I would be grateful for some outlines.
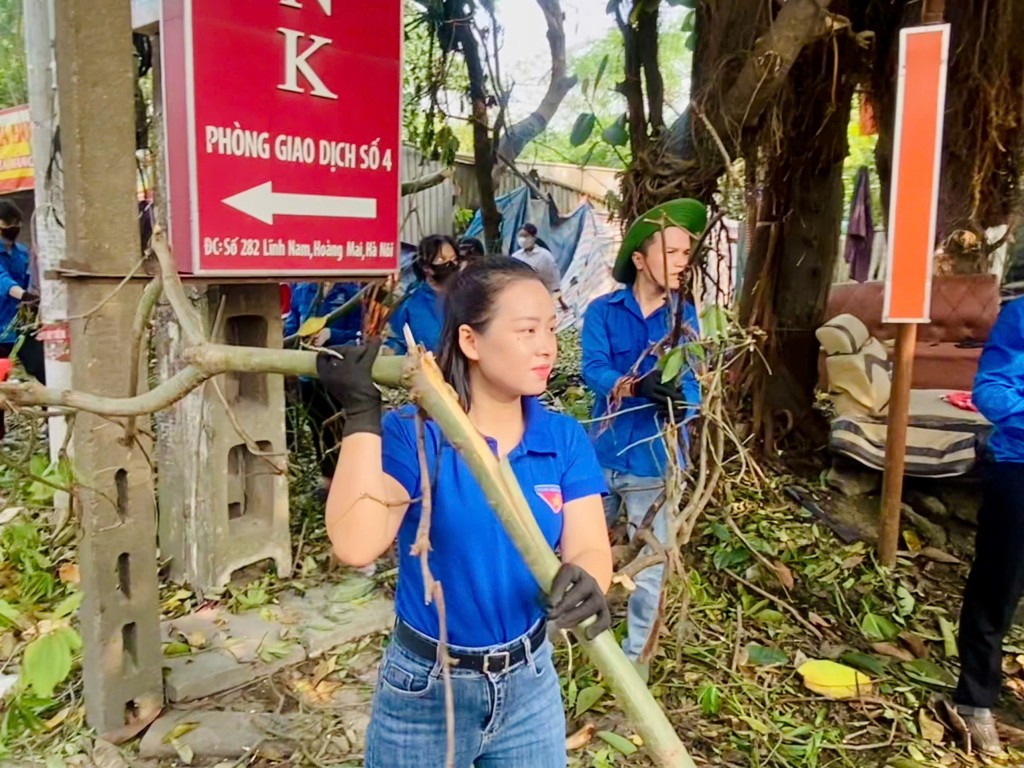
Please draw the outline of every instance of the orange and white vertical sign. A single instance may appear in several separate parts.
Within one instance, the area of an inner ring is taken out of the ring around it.
[[[950,26],[943,24],[901,29],[895,133],[889,219],[889,229],[886,280],[883,321],[893,323],[926,323],[930,321],[931,282],[935,244]]]

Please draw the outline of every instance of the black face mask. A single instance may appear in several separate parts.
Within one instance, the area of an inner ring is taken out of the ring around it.
[[[441,283],[446,282],[459,272],[460,266],[459,261],[453,260],[442,264],[430,266],[431,275],[436,282]]]
[[[20,234],[21,228],[20,226],[15,226],[11,227],[7,227],[0,229],[0,237],[1,237],[12,242],[16,240]]]

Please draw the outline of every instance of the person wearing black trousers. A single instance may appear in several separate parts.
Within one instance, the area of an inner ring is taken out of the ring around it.
[[[958,640],[961,670],[951,713],[955,723],[960,718],[970,738],[971,746],[983,754],[996,755],[1002,752],[992,708],[998,699],[1002,681],[1002,643],[1024,590],[1024,297],[1005,305],[982,353],[972,398],[979,410],[993,425],[976,541],[975,557],[967,583],[961,615]]]

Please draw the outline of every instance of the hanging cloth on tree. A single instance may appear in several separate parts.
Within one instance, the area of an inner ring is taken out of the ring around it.
[[[871,210],[871,196],[869,172],[867,166],[861,166],[857,172],[848,223],[845,248],[845,259],[850,268],[850,277],[857,282],[865,282],[869,277],[870,272],[874,229]]]

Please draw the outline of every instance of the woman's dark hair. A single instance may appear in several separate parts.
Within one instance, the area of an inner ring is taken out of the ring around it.
[[[415,258],[412,265],[413,271],[418,280],[426,279],[426,268],[430,266],[437,257],[445,244],[450,245],[458,258],[459,254],[456,242],[451,236],[437,234],[427,236],[420,241]]]
[[[11,225],[23,223],[23,216],[21,210],[13,202],[6,200],[0,200],[0,219]]]
[[[458,242],[460,255],[474,259],[477,259],[484,256],[486,252],[483,244],[479,239],[471,237],[464,237]]]
[[[444,322],[440,343],[439,364],[445,379],[454,389],[464,410],[468,412],[471,402],[469,379],[469,361],[462,351],[459,340],[461,326],[466,325],[478,332],[484,331],[491,322],[498,297],[512,283],[523,280],[541,280],[540,276],[531,266],[520,260],[506,256],[487,256],[473,262],[459,273],[446,293]]]

